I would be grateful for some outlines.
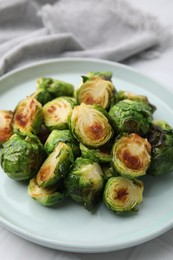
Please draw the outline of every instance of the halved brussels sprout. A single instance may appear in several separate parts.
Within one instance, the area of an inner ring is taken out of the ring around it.
[[[85,159],[80,157],[78,157],[74,163],[74,164],[71,170],[67,175],[65,179],[65,184],[68,195],[75,201],[82,204],[87,210],[92,211],[96,206],[100,200],[101,199],[104,185],[104,179],[102,175],[102,170],[99,164],[89,159]]]
[[[66,96],[73,96],[74,90],[74,86],[71,84],[57,79],[47,78],[39,78],[37,81],[37,89],[41,89],[46,90],[55,98],[55,97]]]
[[[26,135],[23,133],[19,134],[13,134],[8,141],[3,144],[1,152],[1,166],[5,173],[11,178],[15,180],[28,180],[30,179],[36,174],[45,158],[45,152],[42,144],[38,138],[34,135],[32,134]]]
[[[111,81],[112,77],[112,72],[110,71],[103,71],[99,72],[89,72],[85,75],[87,76],[84,76],[86,82],[87,79],[90,79],[94,77],[99,77],[105,80]]]
[[[148,173],[155,176],[167,174],[173,172],[173,130],[171,126],[166,122],[162,120],[158,120],[153,122],[153,125],[148,139],[150,143],[152,148],[151,151],[151,161],[150,166],[147,172]]]
[[[151,155],[151,146],[147,139],[141,137],[137,134],[133,133],[128,135],[123,136],[117,140],[115,142],[113,146],[112,155],[112,161],[114,169],[122,176],[125,177],[134,178],[145,175],[148,168],[150,164]]]
[[[40,204],[44,206],[53,206],[59,204],[65,198],[65,194],[63,193],[62,188],[60,185],[56,185],[48,188],[40,187],[38,185],[36,181],[36,179],[35,177],[31,179],[28,186],[28,195],[38,202]]]
[[[27,133],[30,132],[37,134],[40,132],[43,120],[42,105],[34,98],[30,96],[31,97],[28,97],[19,102],[15,109],[12,122],[13,130],[14,132],[18,132],[18,131]]]
[[[31,95],[33,97],[39,102],[43,105],[45,105],[45,104],[55,98],[46,90],[39,89],[41,90],[38,90]]]
[[[143,136],[147,135],[151,127],[151,124],[153,120],[151,108],[147,103],[131,100],[126,99],[121,101],[116,104],[110,109],[109,114],[112,120],[112,123],[117,133],[123,132],[134,133],[132,132],[137,133]]]
[[[60,143],[56,146],[54,150],[46,159],[39,170],[36,176],[36,180],[39,186],[44,187],[49,187],[56,184],[59,180],[64,178],[69,170],[74,160],[72,151],[70,147],[64,143],[62,142],[58,142]]]
[[[115,88],[111,82],[107,80],[102,79],[101,77],[95,76],[88,80],[80,86],[80,87],[76,92],[76,96],[78,104],[84,103],[87,104],[91,105],[95,104],[99,105],[105,109],[108,109],[111,105],[114,100],[115,90]]]
[[[74,104],[74,99],[69,97],[59,97],[49,102],[43,106],[43,111],[44,123],[46,127],[50,130],[57,129],[63,130],[64,129],[68,129],[69,127],[68,123],[69,119],[71,116]]]
[[[107,182],[105,186],[104,191],[103,199],[106,206],[112,211],[118,213],[129,212],[138,210],[138,206],[143,200],[143,192],[144,186],[142,181],[134,179],[132,180],[122,177],[111,177]]]
[[[38,78],[36,82],[36,88],[37,90],[48,91],[49,87],[53,82],[53,79],[51,78]]]
[[[73,112],[71,118],[71,128],[72,132],[79,142],[89,147],[99,147],[103,145],[109,141],[113,134],[113,131],[111,126],[108,120],[106,111],[102,108],[97,106],[91,105],[87,105],[83,103],[81,105],[74,107]]]
[[[100,147],[95,149],[89,148],[81,143],[80,144],[80,148],[82,155],[82,157],[87,158],[89,158],[96,162],[101,163],[110,162],[112,159],[111,153],[112,145],[110,143],[106,143],[106,144]]]
[[[115,96],[116,102],[120,102],[119,101],[127,99],[136,101],[140,101],[145,103],[149,105],[151,108],[152,113],[154,113],[154,112],[156,109],[156,107],[150,103],[147,97],[147,96],[142,95],[138,95],[132,92],[121,90],[117,92]]]
[[[13,113],[12,111],[4,110],[0,110],[0,145],[1,145],[9,139],[12,135],[13,134],[11,120],[12,122]]]
[[[70,146],[73,152],[74,156],[74,157],[78,157],[80,154],[80,150],[78,141],[76,140],[69,129],[65,129],[67,130],[53,130],[48,137],[45,143],[44,147],[47,154],[49,154],[53,151],[55,147],[59,142],[63,142]]]

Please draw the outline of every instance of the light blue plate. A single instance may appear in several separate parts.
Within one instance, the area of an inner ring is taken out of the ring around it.
[[[14,233],[26,239],[38,244],[48,247],[67,251],[80,252],[106,252],[125,248],[136,245],[149,240],[158,236],[170,229],[173,225],[173,175],[169,175],[165,177],[145,177],[144,180],[145,185],[144,200],[140,206],[137,214],[129,216],[118,216],[108,211],[104,205],[101,205],[95,214],[91,214],[81,206],[69,200],[56,208],[46,208],[41,206],[27,195],[27,186],[18,182],[11,180],[0,168],[0,224]],[[155,104],[158,108],[154,115],[155,119],[164,119],[173,126],[173,93],[166,87],[126,66],[115,63],[98,60],[84,59],[58,59],[41,62],[13,72],[1,78],[0,83],[0,109],[4,109],[13,110],[18,102],[25,97],[35,91],[35,83],[37,78],[45,76],[54,77],[72,83],[77,86],[81,79],[81,75],[85,75],[88,71],[103,71],[108,70],[113,72],[113,82],[117,89],[129,90],[138,94],[147,95],[151,103]]]

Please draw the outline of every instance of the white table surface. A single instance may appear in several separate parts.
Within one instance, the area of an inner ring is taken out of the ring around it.
[[[90,259],[109,260],[117,259],[140,260],[156,259],[161,260],[165,259],[169,260],[173,260],[173,229],[167,232],[159,237],[140,245],[130,248],[114,252],[93,254],[83,254],[63,252],[47,248],[34,244],[23,239],[6,230],[6,229],[0,226],[0,260],[56,260],[60,259],[65,260],[70,259],[75,260],[79,259],[86,260]],[[173,47],[171,47],[163,53],[157,59],[149,60],[132,60],[128,64],[145,74],[163,83],[173,89]],[[173,28],[173,1],[169,0],[147,0],[143,1],[133,0],[129,0],[134,6],[151,14],[157,16],[163,25]]]

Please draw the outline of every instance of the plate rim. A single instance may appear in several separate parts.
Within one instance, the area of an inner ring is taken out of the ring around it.
[[[65,57],[63,58],[57,58],[45,59],[38,61],[34,61],[29,63],[13,69],[0,76],[0,82],[13,75],[34,67],[38,67],[42,65],[48,65],[50,62],[50,64],[62,62],[84,62],[99,63],[105,65],[116,66],[127,71],[132,71],[130,72],[137,74],[135,75],[139,75],[147,80],[151,80],[150,81],[159,85],[167,89],[167,91],[173,94],[173,88],[172,88],[164,82],[153,77],[143,72],[136,68],[129,66],[131,65],[120,63],[120,62],[103,59],[96,58],[70,57]]]

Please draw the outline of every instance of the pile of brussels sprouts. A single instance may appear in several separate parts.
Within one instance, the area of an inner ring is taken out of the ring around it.
[[[19,102],[13,111],[0,110],[0,145],[2,146],[0,160],[3,171],[11,178],[18,181],[27,181],[29,196],[44,206],[53,206],[64,201],[67,196],[90,211],[96,209],[101,200],[111,210],[117,213],[137,211],[139,205],[143,200],[144,182],[139,178],[147,174],[156,176],[171,173],[173,169],[173,128],[163,120],[154,121],[153,117],[156,107],[151,104],[146,96],[139,95],[123,90],[117,91],[112,82],[112,72],[90,72],[84,76],[76,90],[72,84],[51,78],[41,78],[37,80],[36,91]]]

